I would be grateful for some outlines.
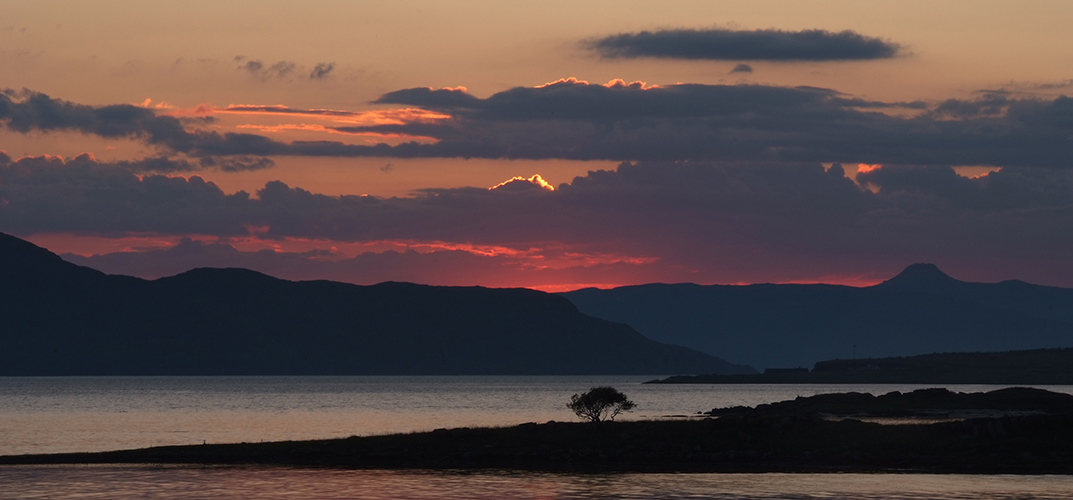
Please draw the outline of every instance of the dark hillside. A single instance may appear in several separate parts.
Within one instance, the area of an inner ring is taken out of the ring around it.
[[[562,297],[532,290],[443,287],[398,283],[359,286],[325,281],[289,282],[244,269],[200,269],[153,281],[104,274],[65,262],[43,249],[13,237],[0,234],[0,375],[138,375],[307,374],[489,374],[740,373],[750,371],[694,350],[650,341],[629,327],[587,316]]]

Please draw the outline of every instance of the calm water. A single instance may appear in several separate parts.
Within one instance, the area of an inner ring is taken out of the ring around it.
[[[864,474],[616,474],[582,475],[538,473],[490,472],[486,473],[365,471],[276,468],[120,467],[95,466],[91,467],[0,467],[0,498],[9,499],[246,499],[445,499],[539,499],[543,500],[622,499],[974,499],[1068,499],[1073,493],[1073,476],[868,475]]]
[[[655,376],[547,377],[140,377],[0,378],[0,454],[95,451],[165,445],[323,438],[430,430],[442,427],[511,425],[525,422],[568,421],[576,419],[564,406],[571,395],[597,385],[612,385],[629,395],[639,406],[627,419],[678,418],[716,407],[759,404],[828,392],[856,391],[877,394],[925,387],[905,385],[641,385]],[[579,475],[520,473],[433,473],[266,468],[181,467],[0,467],[0,499],[21,498],[540,498],[555,499],[622,498],[1073,498],[1073,479],[1066,477],[987,477],[900,475],[666,475],[644,474]],[[965,393],[992,390],[998,386],[947,386]],[[1049,386],[1050,390],[1073,394],[1073,386]]]

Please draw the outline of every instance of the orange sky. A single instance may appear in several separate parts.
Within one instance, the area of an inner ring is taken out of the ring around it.
[[[1048,101],[1073,89],[1072,3],[1057,0],[1023,3],[992,1],[781,1],[563,2],[511,3],[475,1],[352,2],[200,1],[169,3],[130,1],[92,2],[7,1],[0,31],[0,89],[26,89],[89,107],[132,103],[164,116],[182,117],[189,130],[263,135],[277,141],[331,141],[360,145],[440,142],[422,133],[344,132],[332,127],[393,124],[443,124],[451,119],[479,121],[446,108],[371,102],[403,88],[462,88],[477,100],[570,77],[598,84],[618,80],[664,86],[690,84],[831,89],[846,98],[887,103],[921,102],[924,107],[866,108],[867,113],[927,117],[949,99],[978,103],[987,90],[1001,90],[1006,98]],[[847,182],[868,171],[871,181],[836,195],[854,197],[854,188],[880,198],[847,202],[858,222],[838,221],[840,233],[817,222],[839,218],[821,206],[834,194],[801,195],[809,209],[756,211],[744,197],[736,207],[713,206],[731,190],[677,197],[670,186],[648,174],[610,179],[599,171],[615,173],[621,160],[468,158],[464,155],[426,158],[269,155],[272,168],[235,172],[214,168],[165,174],[205,180],[228,196],[243,191],[254,197],[272,181],[327,197],[366,195],[398,203],[397,213],[408,213],[435,191],[472,187],[487,189],[512,178],[538,175],[552,187],[573,183],[589,197],[579,202],[569,191],[543,201],[510,201],[511,210],[468,194],[452,192],[466,208],[445,204],[427,226],[416,216],[394,237],[368,236],[393,231],[356,215],[341,216],[317,237],[298,233],[237,236],[173,229],[167,218],[120,227],[77,227],[78,210],[38,227],[0,218],[0,231],[11,232],[58,252],[89,255],[177,248],[184,237],[226,245],[250,255],[267,248],[288,255],[317,250],[336,253],[327,260],[355,259],[365,252],[415,251],[429,262],[442,251],[507,261],[472,265],[472,281],[446,270],[452,263],[399,266],[401,279],[441,284],[520,285],[554,290],[593,284],[605,286],[653,281],[875,283],[917,260],[928,259],[980,281],[1019,277],[1073,287],[1073,269],[1059,257],[1068,242],[1052,233],[1063,224],[1043,214],[1065,202],[1039,194],[1025,199],[1053,200],[1054,206],[1014,206],[1014,194],[981,195],[983,201],[965,201],[965,189],[986,191],[988,175],[1007,165],[955,162],[953,153],[926,164],[958,173],[932,181],[946,187],[976,177],[976,188],[921,187],[951,198],[918,203],[894,169],[840,158],[823,158],[824,168],[842,160]],[[583,46],[585,41],[613,34],[677,28],[742,30],[851,30],[901,46],[898,57],[861,61],[807,62],[604,58]],[[92,155],[100,164],[165,156],[198,160],[136,136],[105,137],[73,130],[21,131],[0,127],[0,148],[11,158]],[[281,267],[276,270],[293,278],[394,279],[372,265],[344,272],[338,267]],[[968,232],[957,241],[904,243],[907,224],[936,225],[913,234],[954,238],[950,223]],[[498,122],[490,126],[518,146],[532,133],[522,119],[517,132]],[[1009,233],[990,233],[986,223],[1012,214],[1033,219],[1010,224]],[[632,221],[652,215],[656,241],[634,234]],[[37,197],[15,189],[0,174],[0,198]],[[176,269],[145,263],[137,272],[148,277]],[[749,174],[733,171],[726,186],[749,184]],[[501,228],[511,218],[540,237]],[[54,177],[52,188],[37,186],[43,198],[62,189]],[[771,206],[796,197],[785,193],[765,199]],[[610,198],[628,185],[630,204]],[[997,248],[1007,240],[1025,241],[1024,247]],[[109,272],[135,272],[116,260]],[[989,254],[965,255],[985,245],[996,249]],[[600,129],[584,118],[576,130]],[[363,225],[359,236],[338,224]],[[571,211],[588,214],[584,224],[570,217]],[[1043,189],[1032,174],[1017,178]],[[730,73],[745,61],[753,71]],[[813,228],[813,237],[794,232],[801,227]],[[191,265],[218,263],[207,256]]]

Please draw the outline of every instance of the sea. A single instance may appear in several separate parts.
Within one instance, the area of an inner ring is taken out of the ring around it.
[[[936,386],[910,385],[661,385],[641,383],[661,376],[646,376],[471,376],[237,377],[0,377],[0,455],[117,450],[153,446],[314,439],[424,431],[440,428],[512,425],[529,422],[572,421],[577,419],[565,406],[571,395],[596,386],[615,386],[638,405],[619,419],[689,419],[713,408],[755,405],[823,393],[854,391],[881,394]],[[99,466],[0,466],[0,499],[502,499],[1032,499],[1073,498],[1073,476],[986,476],[899,474],[578,474],[501,471],[391,471],[277,467],[103,465]],[[990,391],[1003,386],[949,385],[950,390],[961,392]],[[1049,390],[1073,394],[1073,386],[1045,386]]]

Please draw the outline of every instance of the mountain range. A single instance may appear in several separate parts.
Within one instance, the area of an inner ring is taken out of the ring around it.
[[[67,262],[54,254],[16,237],[0,234],[0,375],[270,375],[447,374],[619,374],[746,373],[754,371],[694,350],[649,340],[628,326],[586,316],[563,297],[527,289],[493,289],[478,287],[438,287],[392,282],[363,286],[326,281],[291,282],[244,269],[198,269],[154,281],[106,274]]]
[[[555,295],[532,290],[473,287],[439,287],[392,282],[363,286],[327,281],[287,281],[244,269],[197,269],[155,281],[107,274],[73,264],[28,242],[0,232],[0,375],[440,374],[748,374],[759,368],[809,367],[822,360],[881,358],[948,352],[984,352],[1073,347],[1073,289],[1040,286],[1014,280],[988,284],[958,281],[930,264],[913,264],[888,281],[869,287],[764,284],[742,285],[649,284],[604,290],[586,289]]]
[[[1040,286],[1014,280],[997,283],[974,283],[955,280],[931,264],[913,264],[895,277],[871,287],[855,287],[832,285],[765,284],[745,285],[648,284],[603,290],[591,288],[561,294],[586,314],[630,325],[649,338],[695,349],[758,368],[810,367],[821,360],[892,357],[947,352],[1001,351],[1065,347],[1073,347],[1073,289]]]

